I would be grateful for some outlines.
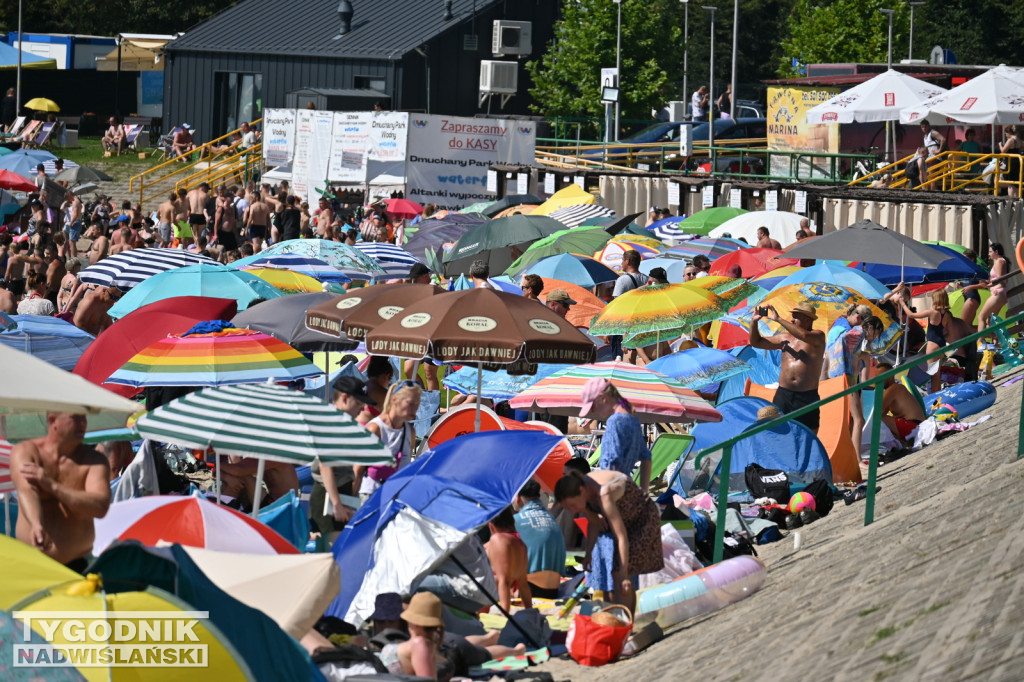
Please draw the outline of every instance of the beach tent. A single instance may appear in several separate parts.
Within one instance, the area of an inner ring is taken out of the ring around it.
[[[808,484],[819,478],[832,482],[832,472],[827,453],[821,442],[808,428],[794,420],[741,441],[732,448],[729,493],[747,491],[744,475],[745,468],[750,464],[756,463],[765,468],[786,471],[791,484]],[[769,401],[756,397],[739,397],[720,403],[717,407],[723,418],[721,422],[698,423],[693,429],[694,445],[681,459],[679,469],[670,488],[685,497],[704,491],[717,492],[721,452],[709,454],[702,462],[699,471],[693,466],[697,454],[707,448],[712,447],[753,426],[757,420],[757,412],[763,407],[771,405]]]
[[[747,374],[734,377],[721,382],[718,394],[718,402],[724,402],[729,399],[745,395],[745,386],[748,379],[761,384],[771,384],[777,382],[781,365],[781,351],[756,349],[747,345],[743,345],[728,349],[735,357],[748,363],[751,368]]]
[[[24,50],[21,51],[22,69],[56,69],[57,65],[56,60],[39,56]],[[18,62],[18,48],[12,46],[6,43],[0,42],[0,70],[16,70]]]

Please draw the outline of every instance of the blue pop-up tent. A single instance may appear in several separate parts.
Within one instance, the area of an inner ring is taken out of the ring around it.
[[[39,56],[23,50],[22,49],[21,54],[22,68],[33,69],[57,69],[56,59],[48,58]],[[0,42],[0,69],[6,70],[11,69],[17,69],[19,49],[6,43]]]

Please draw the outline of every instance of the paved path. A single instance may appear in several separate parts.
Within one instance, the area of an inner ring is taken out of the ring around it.
[[[997,403],[987,412],[993,419],[880,468],[875,524],[863,527],[864,502],[846,506],[840,501],[829,516],[803,528],[803,547],[794,552],[791,538],[758,549],[769,570],[766,586],[747,600],[670,630],[666,639],[633,658],[601,668],[584,668],[569,660],[554,660],[540,667],[560,679],[612,682],[659,680],[965,680],[1024,680],[1024,534],[1017,502],[1024,500],[1024,458],[1017,459],[1016,447],[1022,382],[999,390]],[[1020,371],[1002,376],[1001,380],[1021,375]]]

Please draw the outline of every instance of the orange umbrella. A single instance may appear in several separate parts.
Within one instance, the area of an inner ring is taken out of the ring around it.
[[[606,303],[589,291],[575,284],[552,278],[543,277],[544,287],[540,295],[541,300],[546,302],[547,294],[556,289],[564,289],[577,304],[570,307],[566,319],[572,324],[577,327],[589,328],[591,320],[605,307]]]

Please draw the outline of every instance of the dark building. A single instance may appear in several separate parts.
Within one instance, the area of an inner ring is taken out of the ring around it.
[[[554,0],[340,0],[244,0],[192,29],[166,47],[164,114],[165,128],[187,121],[204,141],[237,127],[241,121],[259,118],[264,108],[303,107],[309,102],[335,110],[366,110],[368,102],[380,101],[385,108],[472,117],[479,113],[528,114],[529,80],[524,67],[525,60],[539,58],[550,41],[559,3]],[[517,91],[502,108],[500,97],[481,103],[479,88],[482,59],[517,62]],[[514,26],[500,33],[507,55],[492,56],[493,21],[531,22],[532,35],[528,54],[514,54],[519,36]]]

